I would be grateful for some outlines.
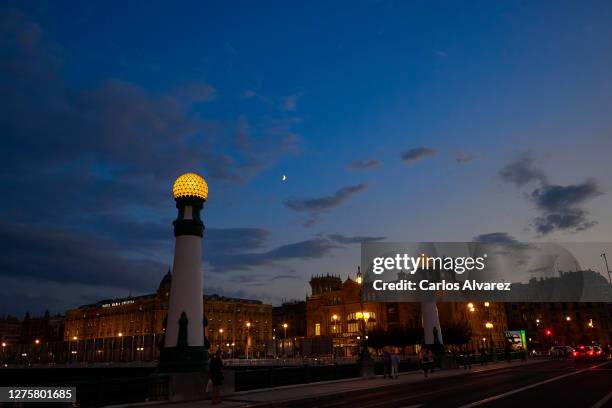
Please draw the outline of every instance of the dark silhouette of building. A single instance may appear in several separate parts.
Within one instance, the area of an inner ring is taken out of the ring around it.
[[[291,301],[289,302],[285,302],[280,306],[273,307],[272,314],[273,328],[278,335],[284,335],[284,329],[283,325],[287,323],[287,337],[304,337],[306,334],[306,301]]]

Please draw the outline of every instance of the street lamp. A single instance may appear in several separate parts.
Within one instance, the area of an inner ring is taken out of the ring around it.
[[[119,338],[121,338],[120,358],[120,361],[124,360],[123,359],[123,350],[124,346],[123,339],[123,333],[121,332],[119,332],[118,335]]]
[[[496,361],[496,355],[495,344],[493,340],[492,331],[493,330],[494,326],[492,322],[487,322],[486,321],[485,326],[489,331],[490,343],[491,352],[492,356],[492,361]]]
[[[283,323],[282,327],[284,328],[283,348],[283,352],[284,356],[286,354],[285,349],[285,344],[287,335],[287,331],[288,325],[287,323]]]
[[[332,320],[334,323],[334,334],[337,334],[338,330],[337,323],[338,325],[338,315],[336,314],[332,316]]]
[[[570,316],[566,316],[566,320],[567,322],[571,321],[571,317]]]
[[[250,332],[251,322],[247,322],[246,324],[247,330],[247,337],[246,352],[246,356],[247,360],[249,358]]]

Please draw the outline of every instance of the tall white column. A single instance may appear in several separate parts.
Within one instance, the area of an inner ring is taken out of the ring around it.
[[[424,343],[428,345],[435,344],[434,339],[434,328],[437,328],[438,338],[440,344],[443,344],[442,332],[441,330],[437,306],[435,301],[425,301],[421,302],[422,324],[424,332]]]
[[[188,322],[188,346],[204,346],[202,325],[203,313],[203,283],[201,264],[201,238],[197,236],[184,235],[176,237],[172,284],[170,294],[170,303],[168,312],[165,347],[175,347],[177,344],[179,328],[179,321],[182,313],[185,312]]]

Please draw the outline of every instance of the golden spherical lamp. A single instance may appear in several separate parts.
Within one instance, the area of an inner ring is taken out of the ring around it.
[[[173,185],[173,196],[175,200],[183,198],[194,198],[206,201],[208,194],[208,185],[204,178],[195,173],[185,173],[176,179]]]

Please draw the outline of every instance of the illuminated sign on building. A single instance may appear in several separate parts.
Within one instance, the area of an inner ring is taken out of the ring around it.
[[[125,305],[134,303],[134,300],[125,300],[118,302],[114,302],[103,304],[102,303],[102,307],[106,308],[107,307],[112,307]]]

